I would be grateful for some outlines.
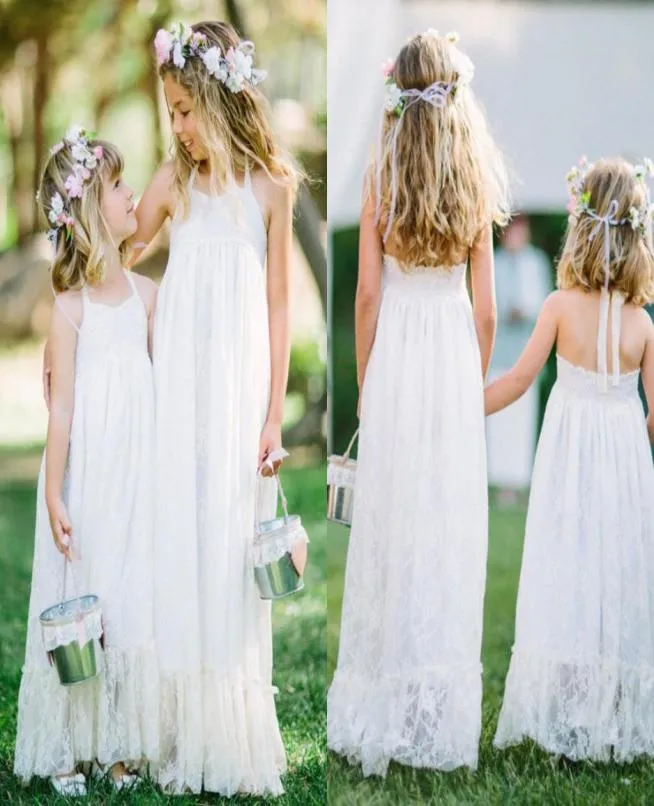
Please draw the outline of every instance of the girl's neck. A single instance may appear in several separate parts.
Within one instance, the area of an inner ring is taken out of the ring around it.
[[[124,271],[120,254],[114,247],[108,246],[105,249],[105,261],[103,285],[112,285],[115,281],[121,277]]]

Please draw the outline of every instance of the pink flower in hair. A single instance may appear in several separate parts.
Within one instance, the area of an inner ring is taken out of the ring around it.
[[[159,66],[168,61],[173,43],[173,35],[164,29],[160,29],[157,33],[154,42],[155,49]]]
[[[575,209],[576,205],[576,201],[574,198],[570,198],[567,205],[566,204],[566,209],[569,213],[573,213]]]
[[[382,65],[382,71],[385,78],[389,78],[393,72],[395,64],[393,59],[389,58]]]
[[[60,152],[63,148],[64,144],[62,140],[51,147],[50,152],[51,155],[53,156]]]
[[[81,177],[73,173],[66,178],[65,185],[69,199],[77,198],[81,198],[82,194],[83,181]]]
[[[103,157],[103,147],[101,146],[96,146],[93,150],[94,155],[97,160],[101,160]]]

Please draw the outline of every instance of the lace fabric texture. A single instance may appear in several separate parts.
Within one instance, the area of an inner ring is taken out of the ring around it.
[[[638,388],[638,372],[624,373],[602,391],[599,374],[575,366],[558,356],[558,377],[549,399],[534,465],[517,606],[515,641],[495,742],[500,748],[530,737],[549,751],[575,759],[628,761],[638,755],[654,753],[654,470]]]
[[[285,771],[285,755],[276,717],[272,681],[272,646],[270,603],[260,600],[254,577],[255,496],[259,496],[257,511],[263,521],[275,515],[275,486],[271,480],[256,481],[260,433],[267,414],[270,380],[269,339],[265,276],[266,232],[255,198],[248,183],[221,196],[209,196],[190,187],[190,214],[173,222],[169,263],[159,292],[154,339],[154,364],[157,412],[156,483],[155,629],[162,680],[162,756],[152,771],[160,783],[172,792],[217,792],[227,796],[240,792],[277,795],[283,792],[280,775]]]
[[[76,641],[82,646],[89,640],[99,639],[102,635],[102,616],[99,608],[80,614],[78,617],[64,624],[41,624],[43,643],[44,649],[48,652],[62,646],[66,646]]]
[[[154,397],[151,366],[147,351],[147,316],[130,277],[133,295],[117,308],[91,303],[85,293],[76,357],[74,411],[64,495],[72,525],[76,593],[98,595],[105,635],[104,670],[96,679],[70,688],[60,686],[56,670],[49,666],[39,615],[71,595],[64,591],[64,560],[53,542],[45,500],[45,457],[38,482],[34,556],[27,633],[27,646],[19,697],[15,773],[26,782],[34,775],[47,776],[70,771],[77,762],[98,759],[101,763],[155,761],[159,755],[159,689],[153,626],[152,566],[153,562],[152,486],[154,435]],[[65,644],[69,634],[56,637]]]
[[[330,485],[354,488],[356,483],[356,461],[351,459],[343,463],[342,457],[330,457],[328,464],[327,483]]]
[[[393,259],[385,258],[384,289],[376,335],[363,389],[353,517],[347,561],[338,664],[328,695],[328,747],[362,765],[363,773],[384,775],[391,759],[412,766],[448,770],[461,766],[476,767],[481,721],[481,678],[480,657],[487,544],[487,492],[481,363],[470,303],[465,286],[465,266],[401,273]]]
[[[255,567],[266,565],[276,561],[299,545],[308,543],[308,536],[299,519],[292,520],[274,533],[264,534],[257,536],[254,545],[253,560]]]

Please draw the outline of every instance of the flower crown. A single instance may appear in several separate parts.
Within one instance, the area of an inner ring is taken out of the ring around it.
[[[448,95],[459,87],[470,83],[474,75],[474,65],[469,58],[455,47],[451,49],[452,62],[458,75],[454,82],[436,82],[421,93],[422,99],[431,102],[433,106],[443,107]],[[400,117],[406,107],[408,98],[416,95],[416,90],[403,90],[398,87],[392,75],[395,67],[395,60],[389,59],[382,66],[386,86],[384,107],[386,111]],[[443,37],[454,47],[459,40],[459,34],[455,32],[450,32]],[[439,38],[439,33],[434,29],[429,29],[422,35]]]
[[[580,160],[578,165],[572,167],[566,176],[570,198],[567,207],[571,221],[578,221],[579,217],[585,214],[599,222],[600,218],[596,211],[590,207],[590,192],[583,190],[586,177],[593,166],[584,155]],[[614,226],[628,224],[643,235],[647,232],[648,225],[654,218],[654,205],[650,203],[648,190],[645,181],[647,177],[654,177],[654,163],[650,158],[645,158],[642,164],[631,166],[634,177],[645,186],[646,203],[640,209],[633,206],[629,209],[627,216],[622,219],[615,219],[615,211],[606,220],[607,225]],[[612,202],[613,207],[617,210],[617,201]]]
[[[243,40],[235,47],[230,47],[224,55],[217,45],[209,46],[208,40],[205,34],[197,32],[183,23],[175,23],[170,30],[161,29],[157,32],[154,42],[158,66],[171,62],[181,70],[189,58],[200,58],[209,74],[221,82],[233,93],[239,93],[248,85],[255,86],[266,78],[267,71],[252,67],[255,47],[251,41]]]
[[[84,183],[89,181],[93,171],[98,165],[104,154],[102,146],[90,147],[89,142],[91,134],[86,132],[82,126],[74,125],[68,131],[63,140],[55,144],[50,150],[50,155],[54,156],[68,145],[74,162],[73,171],[66,177],[65,184],[67,199],[81,198]],[[49,206],[48,218],[53,227],[47,231],[48,240],[55,248],[59,228],[65,228],[67,240],[72,236],[74,220],[70,210],[70,205],[65,202],[59,192],[55,192],[50,199]]]

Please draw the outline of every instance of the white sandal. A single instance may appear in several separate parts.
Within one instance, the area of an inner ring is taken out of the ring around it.
[[[86,779],[81,773],[71,773],[63,775],[50,777],[50,781],[53,788],[57,793],[65,797],[83,797],[87,796]]]
[[[107,768],[102,766],[95,760],[92,766],[91,775],[96,780],[107,778],[115,790],[120,791],[124,789],[130,789],[134,788],[140,784],[142,779],[136,774],[125,772],[118,776],[114,776],[112,770],[115,764]]]

